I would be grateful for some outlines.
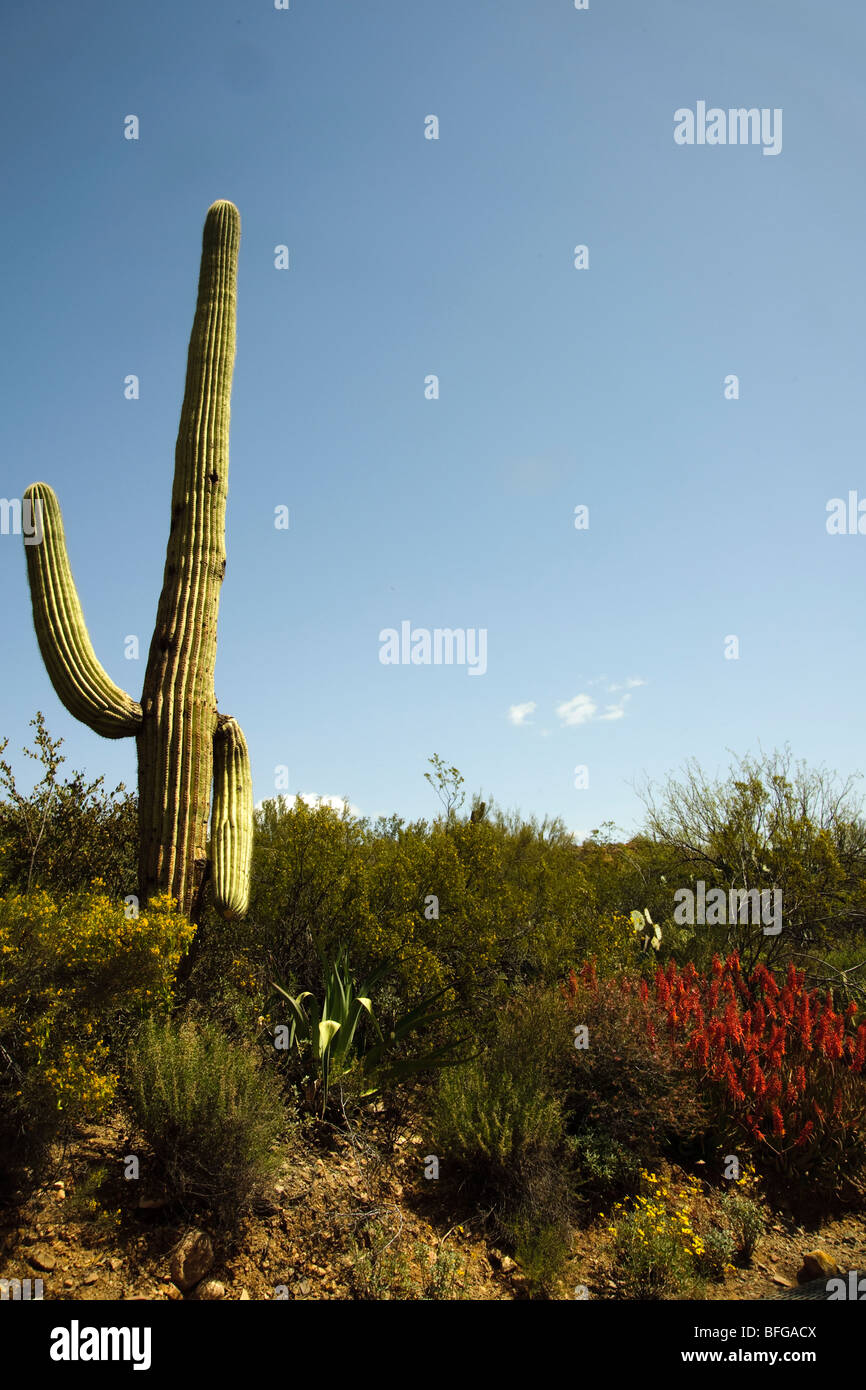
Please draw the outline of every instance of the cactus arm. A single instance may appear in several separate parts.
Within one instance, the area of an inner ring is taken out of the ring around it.
[[[220,715],[213,743],[213,804],[211,822],[211,854],[214,901],[217,911],[229,921],[245,917],[249,906],[251,853],[253,836],[253,810],[252,785],[248,749],[243,733],[234,719]]]
[[[140,850],[139,871],[140,891],[145,902],[154,892],[169,892],[187,914],[197,896],[207,866],[207,836],[213,775],[213,740],[218,721],[214,684],[219,596],[226,563],[225,526],[229,457],[230,394],[235,352],[237,265],[241,224],[236,206],[221,200],[209,208],[204,228],[197,302],[189,346],[185,389],[176,446],[171,518],[163,585],[147,663],[142,698],[143,721],[138,737]]]
[[[111,681],[97,659],[89,637],[69,563],[60,508],[56,495],[48,485],[40,482],[27,487],[24,498],[32,503],[35,515],[39,517],[42,535],[39,544],[25,544],[26,556],[35,630],[46,669],[58,697],[71,714],[103,737],[116,738],[136,735],[142,722],[142,707]]]

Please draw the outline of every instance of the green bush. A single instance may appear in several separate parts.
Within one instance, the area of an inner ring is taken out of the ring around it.
[[[180,1198],[200,1199],[226,1220],[241,1212],[254,1194],[280,1167],[279,1142],[286,1128],[286,1115],[276,1075],[269,1073],[253,1053],[237,1045],[208,1023],[160,1024],[148,1019],[130,1050],[124,1089],[133,1116],[158,1159],[171,1190]]]
[[[735,1190],[726,1193],[722,1199],[722,1211],[733,1234],[737,1254],[745,1261],[750,1261],[763,1232],[765,1223],[763,1213],[759,1205],[749,1197]]]
[[[700,1276],[715,1281],[723,1280],[726,1272],[733,1267],[731,1262],[735,1253],[735,1241],[729,1231],[711,1227],[703,1233],[703,1247],[699,1255],[695,1256],[695,1265]]]
[[[569,1132],[577,1139],[578,1157],[583,1156],[585,1178],[592,1178],[593,1167],[606,1166],[611,1182],[622,1191],[631,1186],[630,1160],[614,1156],[622,1150],[645,1164],[701,1136],[706,1120],[698,1079],[674,1062],[668,1049],[654,1046],[647,1034],[643,1001],[635,989],[624,989],[622,981],[597,979],[591,967],[578,976],[572,971],[564,988],[571,1028],[570,1073],[563,1092]],[[585,1026],[586,1035],[573,1032]],[[585,1048],[573,1045],[585,1041]]]
[[[80,771],[61,781],[58,770],[65,759],[59,752],[63,739],[51,739],[40,711],[30,725],[35,727],[35,750],[24,748],[25,756],[42,764],[42,776],[28,796],[19,793],[10,764],[0,757],[0,891],[27,891],[38,886],[58,895],[88,888],[93,880],[99,877],[110,897],[120,898],[137,891],[138,830],[136,797],[119,785],[111,794],[104,790],[102,777],[88,783]],[[8,740],[0,741],[0,756],[6,750]]]
[[[537,1287],[548,1287],[558,1260],[550,1258],[555,1250],[559,1259],[567,1244],[567,1226],[571,1211],[568,1149],[558,1091],[567,1067],[568,1037],[562,999],[553,991],[534,986],[511,1001],[499,1016],[493,1039],[483,1053],[462,1066],[445,1072],[440,1081],[434,1108],[434,1144],[451,1174],[491,1208],[496,1233],[529,1258]]]
[[[128,915],[123,903],[110,900],[96,881],[92,890],[56,897],[41,889],[0,896],[0,1151],[8,1166],[37,1163],[51,1140],[66,1123],[98,1118],[112,1106],[128,1034],[149,1013],[167,1012],[172,1003],[175,971],[193,932],[190,923],[173,909],[168,898],[155,899],[136,917]]]

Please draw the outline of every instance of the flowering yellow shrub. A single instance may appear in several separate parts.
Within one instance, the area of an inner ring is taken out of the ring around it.
[[[683,1285],[700,1266],[700,1259],[706,1254],[704,1240],[693,1226],[692,1209],[701,1189],[697,1179],[690,1177],[677,1192],[669,1188],[661,1178],[646,1169],[641,1169],[641,1179],[648,1190],[614,1206],[607,1231],[615,1237],[615,1263],[628,1292],[636,1298],[661,1297]]]
[[[100,880],[94,881],[91,891],[55,898],[43,890],[0,896],[0,1050],[5,1064],[0,1072],[0,1101],[8,1120],[23,1125],[49,1110],[78,1118],[98,1116],[113,1101],[118,1075],[113,1062],[129,1023],[147,1014],[164,1012],[170,1006],[175,970],[195,931],[167,897],[153,899],[139,916],[107,896]]]

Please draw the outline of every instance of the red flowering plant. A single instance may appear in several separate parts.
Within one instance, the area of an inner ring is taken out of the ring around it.
[[[790,963],[783,984],[761,963],[746,976],[736,952],[722,962],[715,956],[709,974],[699,973],[691,964],[679,970],[674,962],[656,973],[653,992],[643,981],[636,987],[645,1004],[645,1023],[652,1037],[665,1042],[678,1062],[699,1074],[719,1108],[754,1145],[772,1158],[778,1170],[789,1174],[823,1163],[838,1168],[853,1157],[862,1156],[866,1134],[866,1088],[863,1075],[866,1058],[866,1022],[857,1022],[858,1005],[852,1001],[841,1013],[834,1005],[832,990],[805,989],[803,975]],[[661,1012],[655,1020],[653,1003]]]

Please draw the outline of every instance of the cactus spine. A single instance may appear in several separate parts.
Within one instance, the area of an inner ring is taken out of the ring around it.
[[[139,780],[139,893],[144,902],[156,892],[169,892],[188,915],[196,916],[208,861],[207,830],[212,786],[214,797],[212,847],[216,906],[227,917],[243,916],[248,905],[252,827],[252,792],[247,745],[236,721],[218,714],[214,686],[219,596],[226,563],[225,540],[230,402],[236,331],[236,280],[241,218],[233,204],[219,200],[209,209],[204,227],[198,296],[188,355],[185,391],[176,446],[171,521],[162,589],[148,657],[140,706],[110,680],[92,650],[69,566],[59,506],[52,489],[39,482],[24,495],[41,508],[43,542],[25,547],[36,633],[47,670],[58,696],[72,714],[106,737],[136,736]]]

